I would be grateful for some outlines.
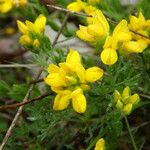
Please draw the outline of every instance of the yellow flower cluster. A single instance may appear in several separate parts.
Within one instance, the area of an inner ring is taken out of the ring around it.
[[[104,39],[108,35],[109,29],[109,25],[105,17],[102,12],[95,7],[88,5],[97,1],[89,1],[89,4],[81,1],[82,0],[77,0],[77,1],[70,4],[69,4],[67,8],[70,10],[75,11],[83,11],[87,14],[91,15],[91,17],[87,17],[87,21],[88,25],[86,26],[81,25],[80,24],[79,29],[76,33],[77,36],[81,39],[85,41],[90,43],[91,45],[95,45],[100,39]]]
[[[41,15],[38,16],[34,23],[31,22],[27,20],[26,19],[25,23],[21,22],[22,21],[17,20],[17,24],[19,29],[22,33],[23,34],[20,38],[20,44],[25,45],[32,45],[36,47],[38,47],[40,45],[40,41],[37,39],[32,39],[30,35],[30,32],[41,34],[43,32],[46,22],[46,18],[45,16],[41,14]]]
[[[87,25],[89,26],[84,26],[80,25],[79,29],[76,33],[79,38],[85,41],[91,43],[89,44],[95,45],[98,41],[99,40],[104,38],[108,35],[109,29],[109,25],[106,19],[103,14],[100,10],[96,10],[90,14],[94,17],[88,17],[87,20],[89,24]]]
[[[122,93],[122,96],[116,89],[114,93],[114,98],[116,103],[116,107],[119,109],[126,115],[130,114],[134,105],[136,105],[140,100],[140,98],[138,94],[135,94],[131,95],[130,93],[130,89],[127,85],[126,89],[125,87]]]
[[[138,17],[132,16],[131,15],[130,20],[129,27],[130,31],[134,31],[130,33],[132,34],[132,40],[124,43],[123,48],[126,51],[130,53],[133,52],[138,53],[143,52],[144,49],[147,48],[150,43],[150,40],[145,38],[145,37],[140,36],[142,35],[147,37],[149,37],[150,29],[150,18],[149,20],[145,20],[145,19],[142,13],[140,12]],[[140,34],[141,34],[141,35],[137,35]],[[138,34],[135,34],[136,33]]]
[[[95,146],[94,150],[105,150],[105,140],[102,138],[98,140]]]
[[[144,49],[148,47],[148,44],[150,44],[150,40],[142,36],[149,36],[150,26],[150,20],[145,20],[144,16],[140,13],[138,18],[134,16],[131,16],[129,25],[126,20],[122,20],[115,28],[112,34],[112,36],[108,36],[103,47],[104,48],[100,56],[104,64],[110,65],[114,64],[117,60],[118,58],[116,50],[119,50],[124,53],[139,53],[143,52]],[[142,35],[139,35],[140,34]]]
[[[52,90],[57,93],[57,94],[54,101],[53,109],[56,110],[63,110],[69,106],[70,102],[72,102],[73,108],[76,112],[80,113],[84,113],[86,110],[86,99],[83,93],[83,91],[88,89],[90,88],[88,84],[96,81],[102,77],[103,75],[103,70],[97,67],[92,67],[88,69],[84,69],[84,68],[81,63],[81,59],[79,54],[76,50],[70,49],[70,51],[67,56],[66,58],[66,62],[60,63],[59,62],[59,66],[52,64],[49,65],[48,70],[49,75],[45,78],[45,82],[49,85],[50,85]]]
[[[0,0],[0,13],[6,13],[10,11],[13,7],[19,7],[17,6],[21,7],[19,6],[23,7],[27,4],[27,0]]]
[[[120,47],[123,43],[124,42],[131,40],[131,34],[127,26],[127,22],[126,20],[122,20],[115,28],[112,34],[112,36],[108,36],[103,47],[104,48],[102,52],[101,53],[100,57],[103,63],[108,65],[112,65],[113,64],[117,61],[118,57],[116,50]]]
[[[81,0],[77,0],[77,1],[72,3],[68,5],[67,9],[74,11],[82,11],[92,16],[93,17],[87,17],[87,21],[88,25],[86,26],[81,25],[80,24],[79,29],[76,33],[79,38],[89,43],[94,46],[100,41],[105,41],[102,52],[101,51],[100,57],[103,63],[107,65],[111,65],[115,63],[118,59],[118,57],[117,50],[125,54],[134,53],[139,53],[143,52],[144,49],[147,48],[150,43],[150,40],[145,38],[144,36],[149,37],[150,29],[150,20],[145,20],[145,19],[141,12],[140,12],[138,17],[132,16],[131,15],[129,24],[126,20],[122,20],[115,28],[112,34],[113,35],[109,35],[109,25],[105,17],[102,12],[95,7],[88,4],[90,4],[92,4],[92,1],[88,1],[89,3],[82,2]]]

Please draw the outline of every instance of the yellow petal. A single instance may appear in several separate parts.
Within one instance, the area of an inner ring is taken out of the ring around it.
[[[27,0],[19,0],[19,6],[23,7],[27,5]]]
[[[107,65],[113,65],[115,62],[116,64],[116,62],[118,58],[118,56],[116,50],[109,48],[105,49],[102,51],[102,52],[100,57],[103,63]]]
[[[137,30],[138,28],[138,20],[135,16],[131,16],[130,19],[130,24],[129,25],[130,29],[132,29]]]
[[[13,35],[16,31],[16,29],[12,27],[6,27],[4,30],[4,34],[8,36],[11,35]]]
[[[70,64],[80,64],[81,63],[80,56],[78,52],[76,50],[70,49],[68,56],[67,54],[66,62]]]
[[[37,29],[38,27],[39,32],[43,32],[46,22],[46,17],[43,15],[41,13],[35,21],[35,25]]]
[[[36,29],[34,25],[31,21],[26,20],[25,23],[29,31],[34,32],[36,32]]]
[[[132,39],[131,32],[129,30],[127,25],[127,21],[126,20],[122,20],[115,28],[113,32],[113,37],[117,39],[118,42],[123,42],[128,41]]]
[[[90,35],[87,30],[87,27],[83,26],[82,27],[80,24],[79,29],[76,33],[77,36],[82,40],[89,42],[94,42],[95,41],[94,36]]]
[[[73,108],[76,112],[80,113],[84,113],[86,110],[86,99],[84,95],[80,93],[81,94],[78,94],[72,98],[72,102]]]
[[[66,84],[65,76],[64,78],[63,75],[58,74],[60,73],[51,73],[53,74],[49,74],[44,80],[47,84],[54,87],[59,87],[67,85]]]
[[[138,94],[133,94],[135,95],[130,96],[129,101],[129,103],[133,104],[133,105],[138,103],[140,100],[140,98]]]
[[[103,11],[97,10],[93,13],[94,18],[93,23],[96,24],[94,23],[98,24],[96,23],[101,24],[100,28],[103,28],[105,32],[105,33],[109,32],[109,25],[106,18],[105,17],[102,12]]]
[[[97,24],[90,24],[87,28],[88,33],[90,33],[92,35],[96,38],[99,38],[105,35],[106,34],[103,28],[101,27]],[[95,40],[96,40],[97,39],[95,39]]]
[[[72,2],[74,3],[70,3],[67,7],[67,9],[72,10],[70,11],[80,12],[83,8],[82,4],[81,6],[80,3],[76,2]]]
[[[88,0],[88,3],[92,5],[94,5],[100,2],[102,0]]]
[[[124,42],[128,41],[132,39],[131,32],[127,31],[129,32],[121,32],[117,35],[116,39],[117,38],[119,42]]]
[[[48,73],[59,73],[60,68],[57,66],[53,64],[50,64],[47,69]]]
[[[79,86],[78,88],[71,93],[71,96],[72,98],[78,95],[78,94],[82,94],[83,91],[82,90]]]
[[[116,36],[121,32],[126,31],[128,29],[127,26],[127,21],[124,19],[120,22],[119,23],[115,28],[113,32],[113,35]]]
[[[12,5],[13,5],[11,1],[7,2],[4,2],[2,1],[3,4],[0,4],[0,12],[5,13],[6,13],[12,9]]]
[[[66,89],[62,87],[51,87],[52,91],[53,91],[61,95],[71,95],[72,91]]]
[[[124,106],[123,110],[124,114],[128,115],[129,114],[131,113],[132,109],[132,104],[128,104]]]
[[[60,68],[66,73],[70,73],[71,72],[74,65],[64,62],[65,63],[59,63]]]
[[[94,150],[105,150],[105,140],[102,138],[98,140],[95,146]]]
[[[129,41],[124,43],[123,46],[123,50],[130,53],[139,53],[143,52],[143,50],[147,48],[148,44],[143,40],[140,40],[136,41]]]
[[[103,47],[105,49],[110,49],[117,50],[118,48],[118,41],[117,36],[113,37],[114,36],[107,36],[106,41],[105,39],[105,43]]]
[[[80,87],[84,90],[89,90],[90,88],[90,86],[86,84],[81,84]]]
[[[114,93],[114,98],[116,102],[121,101],[121,95],[116,89]]]
[[[85,10],[83,11],[87,14],[90,14],[96,11],[98,9],[95,7],[90,5],[86,5],[83,9]],[[93,22],[93,17],[87,17],[87,21],[89,25],[90,24]],[[92,18],[92,22],[90,21]],[[89,21],[89,19],[90,19],[90,20]]]
[[[140,27],[143,27],[146,22],[146,21],[141,11],[139,14],[138,20],[140,21],[138,22]]]
[[[57,94],[57,95],[54,100],[53,109],[56,110],[63,110],[67,108],[70,102],[70,96],[68,95],[63,95]]]
[[[85,81],[85,71],[84,67],[80,64],[76,65],[75,64],[74,68],[72,68],[79,78],[80,79],[80,83],[84,83]]]
[[[39,47],[40,45],[40,43],[38,39],[35,39],[33,42],[33,46],[35,47]]]
[[[19,43],[22,45],[31,45],[32,43],[32,41],[28,35],[22,35],[19,40]]]
[[[116,107],[120,109],[124,108],[123,107],[123,104],[119,99],[116,104]]]
[[[86,81],[89,82],[94,82],[101,78],[102,77],[104,72],[103,71],[103,70],[98,67],[92,67],[90,68],[85,71]]]
[[[124,102],[129,98],[130,94],[130,88],[128,86],[124,88],[122,95],[122,99]]]
[[[24,34],[28,34],[28,29],[26,25],[22,22],[18,20],[17,21],[17,25],[19,30]]]

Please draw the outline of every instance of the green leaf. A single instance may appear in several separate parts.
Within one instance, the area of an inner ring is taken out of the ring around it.
[[[0,80],[0,98],[7,97],[7,94],[10,89],[9,85],[4,81],[2,80]]]
[[[12,88],[9,92],[8,94],[10,97],[11,98],[14,100],[18,101],[22,101],[22,100],[26,94],[28,89],[28,86],[24,84],[14,84]]]

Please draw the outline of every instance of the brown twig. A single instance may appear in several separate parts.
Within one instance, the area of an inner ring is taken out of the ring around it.
[[[23,105],[25,105],[29,103],[33,103],[32,102],[40,100],[48,96],[52,95],[52,93],[47,93],[43,94],[39,96],[32,99],[27,100],[27,101],[13,104],[8,105],[4,105],[0,106],[0,110],[13,109],[14,109]]]
[[[74,14],[80,16],[89,17],[93,17],[91,15],[79,12],[72,11],[67,9],[56,6],[47,4],[49,5],[46,5],[50,8],[54,8],[53,9],[65,12],[72,14]]]
[[[35,84],[36,83],[43,82],[45,80],[42,78],[40,79],[31,81],[29,84]]]
[[[24,107],[24,105],[23,105],[21,106],[20,106],[11,124],[8,129],[4,138],[0,146],[0,150],[2,150],[4,147],[9,137],[11,136],[13,129],[15,126],[19,117],[21,114]],[[62,31],[66,23],[69,16],[69,13],[65,18],[60,29],[59,30],[58,34],[56,36],[55,40],[53,42],[52,46],[54,47],[57,42],[58,38],[59,38],[60,34]],[[30,85],[29,89],[25,96],[23,100],[23,102],[27,102],[30,95],[33,89],[34,85],[33,83],[32,85]],[[40,76],[43,71],[42,67],[38,72],[34,80],[38,80]]]
[[[3,63],[10,61],[16,58],[24,55],[27,51],[28,50],[22,49],[18,49],[15,53],[12,53],[8,54],[10,53],[5,54],[7,53],[0,54],[0,62]]]
[[[53,47],[57,44],[58,39],[64,28],[66,24],[70,14],[70,12],[67,12],[61,27],[56,36],[52,44],[52,48]]]
[[[138,35],[142,37],[150,40],[150,38],[149,37],[139,33],[135,31],[130,29],[131,33],[132,31],[133,33]]]
[[[15,64],[0,64],[0,68],[26,68],[30,69],[34,67],[38,67],[37,66],[36,64],[17,64],[13,63]]]
[[[2,150],[8,139],[12,133],[12,131],[16,124],[18,119],[22,112],[23,108],[23,106],[20,106],[11,124],[7,131],[5,136],[3,140],[1,145],[0,146],[0,150]],[[23,102],[25,102],[29,99],[28,98],[30,95],[33,88],[33,85],[31,85],[27,93],[26,94],[25,98],[24,96]]]
[[[147,99],[150,99],[150,95],[142,94],[144,93],[139,93],[140,96]]]

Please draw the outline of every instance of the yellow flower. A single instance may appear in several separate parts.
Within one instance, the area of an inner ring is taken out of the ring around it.
[[[122,93],[122,95],[116,90],[115,89],[114,95],[114,99],[116,103],[116,107],[121,110],[122,110],[122,112],[126,115],[130,114],[133,108],[133,106],[137,104],[140,100],[140,98],[138,94],[135,94],[131,95],[130,93],[130,89],[127,85],[126,89],[125,87]]]
[[[6,27],[3,32],[5,32],[3,33],[7,36],[13,35],[16,31],[15,28],[11,27]]]
[[[90,5],[94,5],[100,2],[102,0],[88,0],[87,3],[82,1],[83,0],[75,0],[77,1],[71,3],[67,6],[67,10],[68,9],[72,11],[81,12],[79,11],[84,11],[86,12],[84,13],[88,13],[89,15],[89,11],[86,11],[85,10],[85,9],[88,10],[87,9],[91,10],[89,9],[93,10],[97,9],[96,8]]]
[[[116,50],[121,47],[122,47],[123,43],[128,41],[131,40],[131,34],[129,30],[127,25],[127,21],[126,20],[122,20],[115,28],[112,34],[112,36],[108,36],[103,47],[104,48],[102,52],[101,53],[100,57],[103,63],[109,65],[113,65],[111,64],[117,63],[115,62],[119,59],[118,58]]]
[[[95,146],[94,150],[105,150],[105,140],[102,138],[98,140]]]
[[[85,5],[83,9],[83,11],[87,14],[92,15],[92,13],[93,13],[97,10],[99,10],[97,8],[91,5]],[[92,17],[87,17],[89,19]]]
[[[23,45],[32,45],[36,47],[37,47],[41,44],[40,43],[38,39],[32,39],[30,36],[30,32],[41,34],[43,32],[46,22],[46,18],[45,16],[41,14],[42,15],[39,15],[37,19],[36,19],[34,23],[31,22],[27,20],[26,19],[25,23],[21,22],[22,21],[17,20],[17,24],[19,29],[22,33],[23,34],[20,38],[20,43]]]
[[[0,3],[0,12],[2,13],[6,13],[10,11],[13,7],[20,7],[21,6],[22,7],[26,5],[27,4],[27,0],[1,0]]]
[[[128,53],[139,53],[143,52],[143,50],[147,48],[148,45],[147,44],[145,40],[140,39],[140,40],[135,41],[131,41],[125,42],[123,44],[123,50]]]
[[[134,31],[142,34],[142,30],[144,34],[144,30],[145,32],[145,36],[148,35],[147,31],[150,31],[150,20],[145,20],[145,19],[142,13],[140,12],[138,17],[132,16],[130,17],[130,21],[129,28]]]
[[[115,37],[114,38],[109,36],[108,36],[103,47],[104,48],[102,52],[101,53],[100,57],[103,63],[108,65],[112,65],[112,64],[116,63],[117,59],[118,61],[118,56],[116,51],[117,47],[117,41]]]
[[[100,2],[102,0],[88,0],[88,2],[90,5],[94,5]]]
[[[96,10],[93,14],[93,16],[91,22],[88,26],[81,26],[80,24],[79,29],[76,33],[79,38],[85,41],[91,43],[89,44],[95,45],[97,42],[99,40],[106,37],[108,35],[109,29],[109,25],[106,19],[103,14],[100,10]]]
[[[67,8],[68,9],[72,11],[79,12],[83,10],[85,6],[86,5],[88,5],[86,3],[81,1],[82,0],[76,0],[76,2],[73,2],[68,5]]]
[[[27,0],[14,0],[14,4],[16,7],[21,6],[19,7],[23,7],[27,5]]]
[[[145,19],[142,13],[140,12],[138,17],[132,16],[130,18],[129,29],[134,32],[132,32],[132,40],[124,43],[123,46],[123,50],[128,53],[139,53],[143,52],[143,50],[147,48],[150,43],[150,40],[146,38],[142,37],[144,36],[148,37],[149,37],[150,27],[150,20],[145,20]],[[144,35],[142,36],[138,35],[139,34]]]
[[[83,93],[83,91],[89,89],[89,87],[88,83],[91,83],[96,81],[102,77],[103,75],[103,70],[97,67],[92,67],[88,69],[84,69],[84,68],[81,63],[81,59],[79,54],[76,50],[70,49],[70,51],[68,55],[67,54],[66,62],[59,63],[59,66],[53,65],[55,64],[50,64],[47,70],[49,74],[45,79],[44,79],[47,84],[50,85],[52,90],[57,93],[57,95],[54,100],[53,110],[63,110],[67,108],[71,101],[74,110],[79,113],[84,113],[86,110],[86,99]]]
[[[2,0],[0,3],[0,12],[2,13],[6,13],[12,9],[13,5],[13,0]]]

